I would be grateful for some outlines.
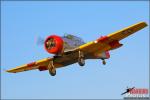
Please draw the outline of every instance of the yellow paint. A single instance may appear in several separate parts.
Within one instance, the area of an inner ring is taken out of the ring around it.
[[[108,35],[107,35],[110,40],[120,40],[138,31],[142,29],[148,25],[144,22],[140,22],[136,24],[135,24],[123,29],[116,32],[112,33]],[[124,32],[127,32],[126,34],[122,33]],[[128,32],[128,31],[129,31],[130,32]]]
[[[79,49],[81,49],[82,51],[82,49],[92,45],[93,44],[95,43],[92,41],[90,42],[89,42],[80,46],[79,45]]]

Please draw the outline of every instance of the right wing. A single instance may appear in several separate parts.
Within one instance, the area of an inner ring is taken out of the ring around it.
[[[11,70],[6,70],[7,72],[14,73],[26,71],[37,69],[41,70],[40,71],[49,69],[47,67],[50,61],[54,59],[52,58],[46,58],[41,60],[40,60],[30,63],[19,66],[15,68],[9,69]],[[57,63],[54,62],[55,67],[58,67],[63,66],[61,64]]]

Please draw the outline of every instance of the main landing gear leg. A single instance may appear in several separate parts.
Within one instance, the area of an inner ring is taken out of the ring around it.
[[[83,52],[79,51],[79,54],[78,63],[80,66],[84,66],[85,64],[84,56]]]
[[[55,76],[56,74],[56,69],[54,65],[53,64],[53,60],[49,62],[48,69],[51,76]]]

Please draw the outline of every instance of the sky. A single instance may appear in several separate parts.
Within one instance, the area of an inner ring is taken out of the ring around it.
[[[25,1],[21,2],[17,1],[2,1],[1,4],[1,98],[4,99],[121,99],[125,96],[120,95],[127,87],[149,88],[149,27],[144,28],[133,35],[121,41],[122,44],[124,44],[121,48],[111,51],[110,52],[111,58],[105,61],[108,63],[104,66],[100,60],[86,60],[86,63],[84,67],[81,67],[76,63],[63,68],[57,69],[57,75],[53,77],[49,75],[48,71],[41,71],[36,70],[13,74],[5,72],[5,70],[24,64],[41,59],[52,56],[45,51],[44,46],[38,46],[36,43],[38,37],[46,38],[48,36],[53,34],[61,36],[65,33],[73,34],[82,38],[86,42],[92,41],[100,37],[111,33],[136,23],[143,21],[147,22],[149,25],[149,6],[148,1],[106,1],[108,2],[100,1],[83,1],[85,2],[79,1],[48,1],[50,2],[42,1],[31,1],[29,2]]]

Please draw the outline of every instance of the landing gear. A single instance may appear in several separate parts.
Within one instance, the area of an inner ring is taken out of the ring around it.
[[[53,60],[51,61],[50,62],[48,66],[48,69],[51,76],[55,76],[56,74],[56,69],[54,65],[53,64]]]
[[[79,58],[78,60],[78,64],[81,66],[84,66],[85,64],[85,60],[83,58]]]
[[[105,65],[106,65],[106,62],[103,58],[102,60],[102,64]]]
[[[79,54],[78,63],[80,66],[84,66],[85,64],[85,62],[83,52],[79,51]]]

